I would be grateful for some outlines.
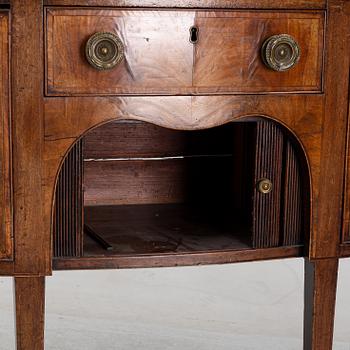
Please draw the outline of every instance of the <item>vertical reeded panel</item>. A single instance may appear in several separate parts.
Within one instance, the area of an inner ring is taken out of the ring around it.
[[[292,141],[282,130],[279,126],[270,122],[262,121],[257,123],[256,132],[255,172],[254,181],[255,187],[253,199],[253,235],[252,240],[254,248],[264,248],[282,246],[290,246],[302,244],[302,236],[304,231],[303,222],[303,204],[301,169],[300,160],[297,155],[296,148]],[[261,179],[269,179],[272,183],[272,191],[268,193],[261,193],[257,187]]]
[[[11,144],[10,131],[9,108],[9,67],[8,63],[9,57],[9,41],[8,20],[8,16],[7,12],[0,12],[0,58],[1,62],[0,69],[0,151],[0,260],[6,259],[11,259],[13,254],[12,224],[11,195]]]
[[[295,245],[301,243],[303,229],[302,224],[302,214],[303,210],[302,197],[301,174],[300,167],[295,150],[292,144],[289,140],[286,140],[284,166],[284,181],[283,210],[283,245]]]
[[[70,257],[74,256],[78,257],[82,255],[83,212],[83,170],[82,141],[78,141],[67,156],[61,170],[58,180],[56,191],[54,230],[54,257]]]
[[[254,179],[255,189],[253,199],[253,235],[252,240],[254,248],[260,248],[275,247],[279,245],[280,241],[280,221],[282,162],[283,156],[283,133],[274,123],[262,121],[258,121],[256,129],[256,144],[255,167],[255,174]],[[272,183],[272,191],[268,193],[261,193],[258,189],[258,184],[261,179],[269,179]]]

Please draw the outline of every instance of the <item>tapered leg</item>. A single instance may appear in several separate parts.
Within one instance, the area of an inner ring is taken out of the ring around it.
[[[17,350],[44,350],[44,323],[45,301],[45,277],[15,277],[15,300],[16,324]]]
[[[304,328],[304,350],[332,350],[334,322],[337,283],[338,269],[338,259],[323,259],[312,261],[305,259],[305,285]]]

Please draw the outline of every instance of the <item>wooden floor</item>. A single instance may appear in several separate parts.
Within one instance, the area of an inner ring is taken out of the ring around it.
[[[250,227],[244,223],[240,214],[235,216],[233,210],[215,212],[213,208],[203,208],[180,204],[159,204],[157,205],[129,205],[107,206],[93,206],[85,207],[85,223],[113,247],[113,250],[107,250],[88,236],[84,235],[84,257],[101,256],[149,254],[193,252],[198,252],[216,250],[246,249],[250,247],[251,241]]]

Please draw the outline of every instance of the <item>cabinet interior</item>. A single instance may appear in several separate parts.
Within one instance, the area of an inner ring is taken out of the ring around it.
[[[301,168],[294,145],[280,127],[271,122],[264,121],[231,123],[209,129],[192,131],[174,130],[139,121],[114,121],[92,130],[75,145],[66,158],[59,177],[56,194],[54,233],[54,256],[59,257],[82,256],[86,257],[157,254],[169,254],[235,250],[300,245],[303,239],[305,205],[303,199]],[[273,190],[266,194],[260,193],[257,187],[261,178],[267,177],[273,182]]]

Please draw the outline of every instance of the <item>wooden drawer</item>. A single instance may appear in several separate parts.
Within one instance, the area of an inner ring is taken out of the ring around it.
[[[318,92],[322,90],[323,39],[324,33],[324,11],[292,12],[219,11],[115,10],[105,10],[48,8],[46,16],[46,63],[47,75],[46,94],[51,95],[154,94],[246,93],[281,92]],[[278,72],[267,68],[261,57],[261,47],[266,39],[276,34],[290,34],[299,44],[301,54],[299,62],[290,71]],[[110,70],[98,70],[90,65],[85,56],[85,47],[88,39],[97,32],[109,32],[117,35],[124,46],[124,57],[116,67]],[[190,42],[190,29],[193,25],[198,31],[198,39],[196,43]]]
[[[11,170],[10,151],[11,147],[10,136],[9,105],[9,41],[8,18],[8,12],[0,12],[0,58],[1,62],[0,71],[0,138],[0,195],[0,260],[4,260],[11,259],[12,255],[12,232],[11,187]]]
[[[324,18],[322,13],[248,12],[198,12],[196,18],[196,24],[200,31],[200,39],[195,46],[195,63],[193,79],[193,85],[205,92],[217,91],[222,92],[277,92],[300,91],[320,91],[322,87],[322,74],[323,30]],[[261,57],[261,49],[265,40],[270,36],[285,33],[293,37],[300,46],[300,60],[294,67],[287,71],[277,72],[266,67]]]

